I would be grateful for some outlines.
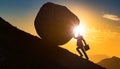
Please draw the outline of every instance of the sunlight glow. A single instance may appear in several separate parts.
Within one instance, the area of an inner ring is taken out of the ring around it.
[[[85,29],[84,25],[79,25],[75,27],[73,31],[74,32],[74,36],[77,37],[79,35],[77,34],[84,35],[85,33]]]

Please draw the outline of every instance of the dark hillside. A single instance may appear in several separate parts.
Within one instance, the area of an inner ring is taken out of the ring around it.
[[[80,57],[72,53],[65,49],[58,47],[60,46],[55,46],[44,41],[37,37],[23,31],[22,31],[11,25],[7,22],[0,18],[0,68],[3,69],[105,69],[100,66],[82,58],[78,58]]]

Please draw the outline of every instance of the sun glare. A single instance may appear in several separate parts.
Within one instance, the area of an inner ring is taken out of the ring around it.
[[[85,33],[85,29],[83,25],[79,25],[75,27],[73,31],[74,32],[74,36],[77,37],[79,35],[77,34],[84,35]]]

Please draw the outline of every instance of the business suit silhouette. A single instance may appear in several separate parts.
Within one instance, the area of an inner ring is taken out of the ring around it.
[[[83,55],[84,54],[84,57],[85,55],[86,59],[89,59],[86,52],[85,53],[84,45],[87,45],[85,40],[84,40],[83,36],[79,34],[77,37],[73,37],[76,39],[77,39],[77,48],[76,49],[80,55],[81,58]],[[83,54],[81,53],[79,49],[81,49],[83,53]]]

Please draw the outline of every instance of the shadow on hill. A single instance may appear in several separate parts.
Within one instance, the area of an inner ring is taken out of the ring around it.
[[[78,58],[80,57],[72,53],[67,50],[51,44],[49,44],[37,37],[23,31],[22,31],[11,25],[7,22],[0,18],[0,67],[4,69],[27,69],[25,68],[34,69],[104,69],[104,68],[89,61],[82,58]]]

